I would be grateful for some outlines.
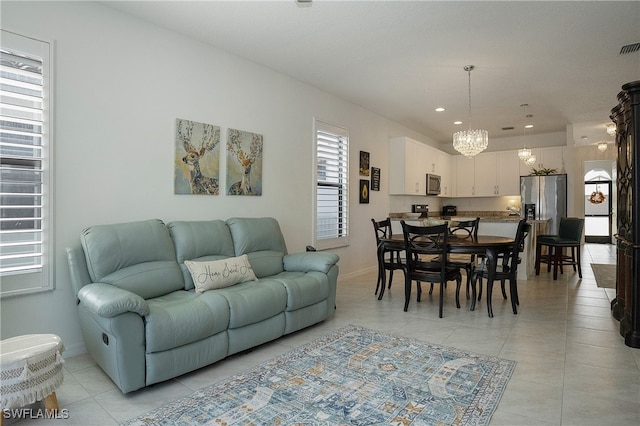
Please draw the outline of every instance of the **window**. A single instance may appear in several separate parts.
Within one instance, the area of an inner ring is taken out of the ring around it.
[[[2,282],[0,289],[2,296],[53,289],[51,259],[51,237],[50,158],[49,154],[51,127],[50,44],[3,30],[0,45],[0,278]]]
[[[315,125],[316,135],[316,168],[315,227],[315,237],[314,245],[319,249],[333,248],[348,245],[349,226],[348,215],[348,138],[348,130],[317,121]]]

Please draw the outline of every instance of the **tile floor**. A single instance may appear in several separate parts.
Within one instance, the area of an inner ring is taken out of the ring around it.
[[[596,285],[589,263],[615,263],[614,245],[586,244],[582,251],[583,279],[579,280],[574,271],[566,272],[555,283],[547,272],[519,284],[520,306],[518,315],[513,315],[509,301],[503,300],[498,291],[493,294],[494,318],[488,318],[485,304],[471,313],[463,297],[461,310],[455,308],[452,286],[446,291],[444,318],[438,319],[437,290],[432,301],[427,294],[419,304],[412,298],[408,312],[403,312],[403,287],[400,272],[391,290],[379,302],[374,296],[376,272],[339,279],[338,308],[334,316],[320,324],[178,378],[124,396],[87,355],[66,359],[65,381],[57,393],[61,408],[67,410],[69,418],[65,420],[32,419],[19,421],[10,419],[4,424],[113,425],[144,413],[327,333],[348,324],[355,324],[471,351],[516,360],[517,366],[490,425],[640,425],[640,349],[627,348],[618,332],[618,323],[610,314],[610,300],[615,294],[614,290],[599,289]]]

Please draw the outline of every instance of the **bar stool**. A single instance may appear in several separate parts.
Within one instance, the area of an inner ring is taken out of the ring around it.
[[[0,386],[0,410],[19,408],[44,399],[45,409],[56,415],[59,408],[55,391],[62,383],[63,379],[62,358],[61,353],[65,350],[62,341],[56,334],[33,334],[14,337],[0,341],[0,372],[2,379]],[[0,424],[4,423],[4,411],[0,417]]]
[[[580,247],[584,224],[584,218],[572,218],[562,217],[560,220],[558,235],[538,235],[536,245],[536,256],[535,265],[536,275],[540,274],[540,263],[546,263],[548,273],[553,265],[553,279],[557,281],[558,267],[563,275],[563,265],[572,265],[574,272],[577,270],[579,277],[582,278],[580,254]],[[570,254],[563,253],[565,248],[570,248]],[[543,246],[547,248],[546,254],[542,253]]]

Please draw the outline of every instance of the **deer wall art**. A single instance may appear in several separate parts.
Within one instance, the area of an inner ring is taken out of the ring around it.
[[[227,173],[228,195],[247,195],[258,196],[262,195],[262,162],[263,136],[259,134],[232,129],[228,129],[227,152]]]
[[[175,171],[175,181],[174,186],[176,194],[194,194],[219,195],[219,189],[220,127],[209,124],[180,119],[176,119],[176,148]]]

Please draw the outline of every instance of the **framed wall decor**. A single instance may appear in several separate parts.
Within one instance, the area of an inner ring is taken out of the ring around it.
[[[369,180],[362,180],[361,178],[359,188],[359,203],[362,204],[368,204],[369,202]]]
[[[219,195],[220,131],[219,126],[182,119],[176,119],[174,174],[174,194],[182,194]]]
[[[372,167],[371,168],[371,190],[374,191],[380,191],[380,175],[381,171],[380,168]]]
[[[369,176],[370,174],[369,168],[370,160],[370,156],[369,152],[361,151],[360,152],[359,173],[362,176]]]
[[[228,129],[227,150],[227,195],[237,195],[262,196],[262,166],[263,136],[260,134],[233,129]]]

